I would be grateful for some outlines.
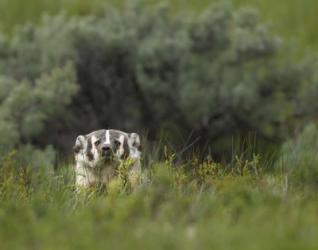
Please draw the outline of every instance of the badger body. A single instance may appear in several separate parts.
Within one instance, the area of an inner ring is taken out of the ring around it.
[[[119,130],[109,129],[101,129],[86,135],[79,135],[76,140],[74,147],[75,165],[75,169],[76,185],[77,189],[90,187],[92,186],[107,185],[111,179],[118,175],[119,171],[122,166],[126,167],[126,171],[127,179],[132,185],[136,185],[139,180],[141,173],[141,163],[140,165],[141,151],[140,138],[138,134],[134,133],[127,133]]]

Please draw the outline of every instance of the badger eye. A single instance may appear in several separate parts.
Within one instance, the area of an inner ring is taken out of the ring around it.
[[[95,146],[98,146],[99,145],[101,141],[100,140],[96,140],[98,141],[95,141],[94,145],[95,143]]]
[[[116,147],[120,146],[121,142],[117,140],[115,140],[114,143]]]

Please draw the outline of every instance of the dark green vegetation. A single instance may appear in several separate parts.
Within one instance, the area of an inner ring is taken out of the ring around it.
[[[68,153],[77,135],[104,127],[111,127],[131,131],[147,131],[150,139],[159,138],[163,129],[173,146],[182,151],[183,146],[196,142],[194,146],[199,149],[201,155],[210,154],[217,159],[232,157],[233,138],[254,135],[261,148],[270,148],[278,146],[291,134],[317,115],[316,103],[318,82],[316,58],[312,56],[297,62],[290,59],[287,50],[288,44],[281,43],[280,39],[272,34],[267,27],[259,21],[257,12],[248,8],[235,11],[229,4],[218,4],[207,9],[199,15],[189,16],[179,15],[171,16],[167,8],[159,6],[132,5],[124,11],[110,9],[102,16],[69,17],[62,15],[47,17],[38,25],[25,24],[13,34],[0,40],[0,79],[1,101],[0,115],[2,122],[0,128],[0,144],[8,152],[17,147],[23,159],[27,155],[39,163],[40,152],[36,150],[33,158],[32,152],[34,148],[43,150],[46,156],[53,156],[51,145],[60,152]]]

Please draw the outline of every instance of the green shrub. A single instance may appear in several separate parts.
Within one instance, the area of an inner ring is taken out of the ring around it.
[[[0,89],[4,91],[0,101],[1,102],[0,115],[2,121],[0,130],[1,134],[0,139],[1,151],[2,155],[18,147],[20,148],[19,153],[21,153],[21,159],[32,158],[41,152],[33,152],[31,144],[34,144],[34,140],[41,138],[38,137],[44,130],[47,122],[53,117],[62,113],[66,105],[70,103],[72,97],[76,92],[78,88],[75,82],[75,77],[72,64],[69,63],[62,67],[53,69],[46,73],[42,73],[34,79],[21,76],[21,80],[14,79],[8,77],[0,79]],[[43,162],[38,162],[38,164],[46,165],[49,162],[54,161],[54,154],[45,154],[52,157],[42,157]],[[30,162],[35,163],[32,159]],[[26,153],[23,156],[22,152]],[[30,66],[32,63],[28,63]],[[47,130],[45,133],[49,133]]]
[[[190,134],[200,139],[197,143],[203,155],[208,149],[215,156],[231,156],[232,138],[254,132],[262,142],[276,144],[282,141],[294,126],[296,114],[305,118],[312,117],[316,110],[303,105],[299,106],[309,96],[306,87],[317,85],[314,59],[299,64],[288,60],[281,62],[279,54],[285,51],[279,39],[272,35],[265,25],[259,22],[258,13],[250,9],[235,10],[228,4],[219,4],[211,7],[198,16],[170,16],[167,7],[132,4],[123,11],[109,10],[101,17],[67,17],[63,15],[45,17],[39,26],[25,25],[16,30],[11,37],[1,37],[0,42],[1,107],[0,116],[5,122],[0,128],[0,139],[10,147],[31,144],[37,147],[44,147],[48,144],[52,144],[63,152],[68,152],[76,136],[101,127],[112,127],[132,131],[147,131],[151,140],[159,135],[161,130],[165,130],[171,142],[177,145],[184,142],[184,136]],[[311,96],[315,99],[316,91],[312,86]]]

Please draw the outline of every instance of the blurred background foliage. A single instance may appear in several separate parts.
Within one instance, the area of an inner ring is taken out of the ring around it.
[[[316,15],[318,8],[318,3],[314,0],[280,0],[282,1],[269,0],[265,1],[261,0],[231,0],[236,7],[247,6],[252,6],[257,8],[262,15],[262,20],[269,21],[274,31],[289,40],[293,40],[295,47],[291,50],[296,50],[297,54],[300,55],[309,48],[317,49],[318,36],[318,32],[316,28]],[[111,5],[121,8],[126,7],[127,0],[92,0],[88,1],[84,0],[57,0],[53,1],[47,0],[30,0],[26,1],[16,0],[0,0],[0,29],[7,33],[11,33],[17,25],[23,24],[27,22],[39,22],[44,12],[51,15],[60,13],[62,11],[69,15],[75,15],[80,16],[93,14],[96,15],[103,15],[103,10]],[[222,0],[204,0],[196,1],[192,0],[188,1],[180,0],[168,0],[163,2],[169,3],[170,13],[186,12],[199,14],[212,3],[220,2]],[[151,0],[144,0],[143,2],[149,4],[155,4],[159,1]]]
[[[233,149],[233,138],[254,135],[262,149],[277,148],[288,138],[299,133],[309,121],[315,121],[317,114],[316,100],[318,95],[317,58],[311,53],[303,54],[307,47],[314,48],[315,32],[310,32],[315,2],[307,1],[300,9],[297,1],[268,3],[269,9],[263,1],[234,1],[233,5],[223,1],[210,5],[211,1],[189,2],[171,1],[169,5],[150,1],[132,3],[93,1],[46,1],[34,0],[26,2],[0,0],[1,19],[0,52],[0,116],[2,121],[0,129],[0,144],[5,152],[17,147],[20,152],[33,151],[38,158],[40,150],[53,157],[51,144],[60,153],[68,153],[77,135],[96,129],[111,127],[129,131],[146,132],[150,140],[158,139],[164,132],[174,147],[179,148],[193,142],[203,156],[209,154],[216,158],[230,159]],[[248,3],[259,7],[259,11],[249,7],[237,8]],[[289,37],[299,38],[298,45],[290,41]],[[296,24],[307,29],[303,34]],[[272,20],[268,26],[264,20]],[[298,15],[304,17],[300,23]]]

